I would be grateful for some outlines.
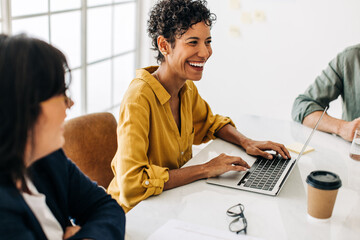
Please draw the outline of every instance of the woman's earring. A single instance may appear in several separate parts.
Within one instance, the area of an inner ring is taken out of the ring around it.
[[[162,53],[165,57],[167,54],[167,52],[162,52]]]

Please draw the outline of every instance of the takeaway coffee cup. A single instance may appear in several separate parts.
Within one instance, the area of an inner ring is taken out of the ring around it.
[[[308,184],[308,214],[314,218],[323,219],[327,219],[331,217],[336,198],[338,191],[342,184],[340,179],[338,175],[334,173],[320,170],[311,172],[307,177],[306,181]]]

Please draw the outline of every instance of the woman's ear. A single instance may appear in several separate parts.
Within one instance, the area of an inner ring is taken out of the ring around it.
[[[168,42],[164,37],[165,36],[160,35],[157,39],[157,41],[158,47],[160,52],[165,56],[169,53],[170,46]]]

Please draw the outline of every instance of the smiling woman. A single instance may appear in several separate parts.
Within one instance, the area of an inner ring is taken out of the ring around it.
[[[158,37],[163,36],[173,48],[177,38],[181,37],[191,27],[196,23],[203,22],[210,29],[212,25],[216,20],[216,15],[210,12],[206,7],[206,1],[195,1],[190,4],[189,1],[181,2],[183,1],[175,1],[172,5],[167,1],[161,1],[150,11],[150,18],[148,21],[148,32],[152,42],[153,48],[157,53],[157,61],[160,63],[164,61],[163,53],[160,49],[158,43]]]
[[[272,149],[284,156],[291,157],[283,145],[271,142],[258,142],[245,137],[235,129],[234,125],[230,118],[213,114],[207,102],[202,99],[194,83],[202,78],[206,62],[212,54],[210,29],[216,17],[206,6],[207,2],[203,0],[161,0],[151,9],[148,30],[154,49],[157,53],[157,60],[160,65],[137,70],[136,77],[131,83],[121,103],[118,130],[118,149],[112,163],[112,168],[115,175],[107,190],[127,212],[141,201],[153,195],[158,195],[164,190],[187,184],[196,180],[219,175],[231,170],[242,171],[249,167],[247,163],[238,157],[233,157],[223,154],[202,165],[181,168],[192,156],[192,145],[203,143],[218,137],[243,147],[250,154],[270,157],[264,150]]]
[[[173,49],[172,45],[164,36],[160,35],[157,39],[157,45],[159,50],[164,57],[164,61],[160,59],[162,66],[167,66],[167,68],[172,69],[171,73],[173,81],[172,83],[166,80],[167,76],[160,76],[165,74],[164,67],[160,67],[157,71],[153,73],[166,89],[167,89],[170,94],[177,94],[178,89],[171,89],[171,86],[177,83],[181,85],[188,79],[195,80],[201,80],[203,70],[206,62],[210,57],[212,53],[210,29],[208,25],[203,21],[192,25],[189,29],[178,38],[176,40],[173,45],[177,44]]]

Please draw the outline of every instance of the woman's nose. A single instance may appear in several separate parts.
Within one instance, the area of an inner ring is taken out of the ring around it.
[[[207,46],[204,44],[200,46],[199,53],[198,52],[199,57],[205,58],[206,59],[210,57],[211,53],[211,47]]]

